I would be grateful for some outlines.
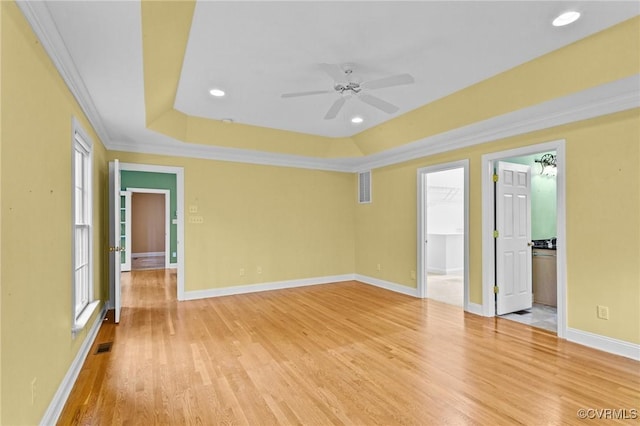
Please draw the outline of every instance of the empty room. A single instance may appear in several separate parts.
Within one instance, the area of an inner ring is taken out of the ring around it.
[[[139,424],[355,425],[440,424],[637,424],[640,412],[640,3],[633,1],[338,1],[0,1],[0,425]]]

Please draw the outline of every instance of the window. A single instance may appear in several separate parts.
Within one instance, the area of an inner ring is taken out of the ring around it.
[[[72,176],[73,182],[73,240],[72,245],[73,267],[73,315],[74,331],[82,329],[89,319],[97,303],[92,303],[93,296],[92,291],[92,212],[92,147],[89,139],[83,135],[76,123],[74,123],[73,140]]]

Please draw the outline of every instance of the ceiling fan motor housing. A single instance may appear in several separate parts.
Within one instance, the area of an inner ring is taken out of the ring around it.
[[[362,90],[359,83],[351,82],[345,85],[341,84],[336,84],[334,87],[335,90],[341,94],[344,94],[345,91],[350,91],[355,94],[359,93]]]

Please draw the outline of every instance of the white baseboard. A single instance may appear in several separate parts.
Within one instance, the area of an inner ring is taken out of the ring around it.
[[[189,291],[184,292],[184,300],[192,300],[215,297],[250,293],[283,289],[340,282],[354,280],[354,274],[346,274],[344,275],[328,276],[282,281],[254,284],[213,289]]]
[[[131,256],[133,258],[137,258],[156,257],[163,257],[165,256],[165,252],[147,252],[133,253],[132,251]]]
[[[411,288],[406,286],[372,277],[362,275],[358,274],[355,274],[355,280],[371,285],[414,297],[419,297],[417,288]]]
[[[107,312],[107,305],[105,304],[88,333],[77,354],[70,366],[66,374],[58,388],[39,425],[52,425],[56,424],[72,389],[81,370],[85,360],[97,336],[98,332]]]
[[[484,316],[483,310],[483,306],[480,304],[473,303],[469,302],[466,307],[465,311],[476,315],[483,316]]]
[[[588,332],[576,329],[567,328],[566,336],[566,340],[576,343],[614,354],[640,361],[640,345]]]

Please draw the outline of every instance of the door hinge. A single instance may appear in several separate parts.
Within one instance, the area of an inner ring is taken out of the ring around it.
[[[498,230],[494,230],[493,232],[493,236],[494,238],[498,238],[499,237],[499,233]]]
[[[498,294],[499,290],[499,288],[496,284],[493,289],[494,294]]]
[[[498,182],[499,180],[499,176],[497,174],[493,174],[493,182]]]

